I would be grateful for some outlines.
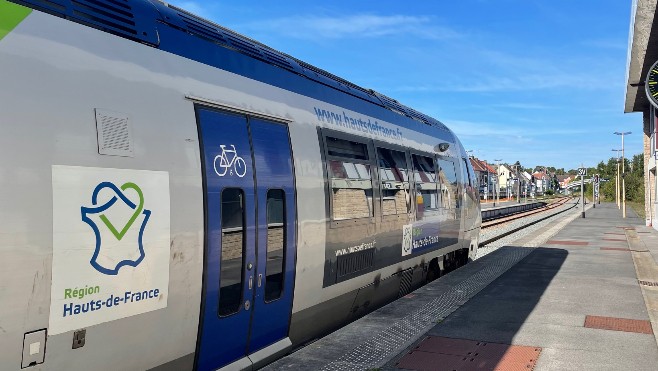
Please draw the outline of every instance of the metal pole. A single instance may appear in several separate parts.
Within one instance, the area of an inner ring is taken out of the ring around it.
[[[521,193],[521,178],[519,172],[519,167],[517,166],[513,167],[516,169],[516,203],[519,204],[521,203],[521,197],[520,199]]]
[[[596,208],[596,201],[595,188],[594,179],[594,175],[592,175],[590,183],[592,187],[592,200],[593,208]]]
[[[627,134],[623,132],[621,136],[622,140],[622,165],[621,163],[622,169],[621,177],[622,181],[622,212],[623,218],[626,218],[626,212],[625,191],[625,178],[624,173],[625,175],[624,152],[624,134]]]
[[[625,171],[624,150],[624,135],[628,135],[633,132],[615,132],[616,135],[621,135],[622,143],[622,150],[621,148],[622,153],[621,162],[622,160],[621,167],[620,179],[621,185],[621,202],[622,212],[623,218],[626,218],[626,213],[625,190],[625,179],[624,175]]]
[[[617,166],[617,171],[615,179],[616,183],[615,184],[615,201],[619,209],[621,208],[620,206],[619,193],[620,189],[619,184],[619,149],[612,149],[612,151],[615,151],[617,155],[617,162],[616,160]]]
[[[581,217],[584,218],[585,218],[585,206],[584,199],[585,201],[584,194],[584,175],[581,175],[581,202],[582,206]]]
[[[617,203],[617,209],[620,209],[621,211],[621,204],[619,198],[619,152],[617,152],[617,178],[615,179],[617,183],[615,185],[615,200]]]
[[[496,200],[499,204],[500,185],[499,184],[500,176],[499,178],[500,166],[500,161],[502,161],[502,159],[496,159],[494,160],[497,164],[496,171],[497,172],[496,175],[495,181],[496,185],[495,190],[496,194],[496,198],[494,202],[494,207],[496,204]]]

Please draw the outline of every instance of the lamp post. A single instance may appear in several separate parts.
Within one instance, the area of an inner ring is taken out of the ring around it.
[[[616,132],[613,134],[617,135],[621,135],[622,147],[621,152],[622,150],[621,162],[622,160],[621,167],[622,167],[621,172],[621,180],[622,192],[621,196],[622,208],[622,214],[623,218],[626,218],[626,214],[625,191],[625,178],[624,174],[625,170],[624,162],[624,135],[629,135],[633,132]]]
[[[495,205],[497,200],[499,203],[499,195],[500,187],[499,183],[500,177],[500,161],[501,163],[502,159],[496,159],[493,161],[495,161],[497,165],[496,170],[496,177],[495,181],[496,185],[495,190],[496,196],[494,203],[494,207]]]
[[[622,150],[618,149],[612,149],[612,151],[616,151],[617,153],[617,167],[616,180],[615,199],[619,210],[621,208],[619,195],[620,187],[620,181],[619,177],[620,163],[619,152]]]
[[[517,203],[520,203],[520,185],[521,183],[520,174],[518,170],[518,169],[520,165],[515,165],[517,164],[514,165],[515,171],[517,194]]]

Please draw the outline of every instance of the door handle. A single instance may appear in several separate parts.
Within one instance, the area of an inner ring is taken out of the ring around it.
[[[253,276],[250,276],[248,282],[248,286],[249,290],[251,290],[253,286]]]
[[[261,286],[262,280],[262,274],[258,274],[258,278],[257,285],[260,289]]]

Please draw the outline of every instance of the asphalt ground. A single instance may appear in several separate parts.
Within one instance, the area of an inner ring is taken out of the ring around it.
[[[552,222],[544,232],[526,236],[479,259],[427,285],[269,366],[271,370],[305,369],[310,370],[400,370],[399,365],[407,365],[405,369],[453,370],[438,361],[418,368],[408,368],[409,362],[399,363],[419,353],[417,347],[428,337],[435,337],[531,347],[542,350],[533,364],[535,370],[658,370],[658,348],[654,334],[584,327],[587,316],[609,317],[649,322],[658,332],[658,286],[650,286],[651,282],[658,282],[658,231],[648,227],[629,210],[629,218],[623,219],[615,204],[602,204],[586,210],[586,218],[580,218],[580,208]],[[504,356],[500,356],[479,369],[506,369]]]

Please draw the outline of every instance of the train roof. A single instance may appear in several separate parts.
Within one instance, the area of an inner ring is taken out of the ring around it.
[[[317,67],[311,65],[238,33],[179,8],[161,1],[134,0],[9,0],[35,9],[154,47],[160,48],[169,34],[160,25],[164,24],[175,30],[179,36],[197,37],[210,42],[218,47],[226,48],[353,96],[430,126],[451,132],[444,124],[433,118],[402,104],[396,100],[370,89],[364,88]],[[191,57],[191,48],[179,50],[176,54],[193,59],[201,59]]]

